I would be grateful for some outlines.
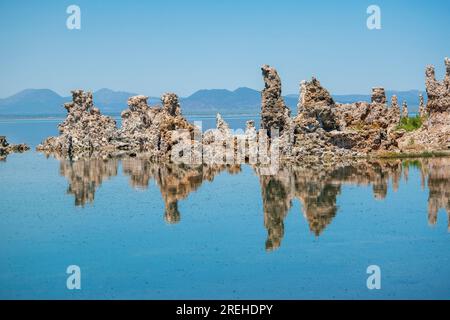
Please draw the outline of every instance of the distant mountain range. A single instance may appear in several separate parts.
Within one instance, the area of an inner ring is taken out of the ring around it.
[[[209,114],[219,112],[225,114],[256,114],[260,112],[261,96],[259,91],[243,87],[232,91],[224,89],[200,90],[188,97],[179,98],[184,114]],[[63,97],[49,89],[26,89],[12,96],[0,100],[0,116],[64,116],[66,112],[62,104],[71,101],[71,97]],[[105,88],[94,92],[94,103],[103,113],[112,115],[117,114],[127,108],[127,101],[129,97],[136,95],[136,93],[109,90]],[[398,96],[399,102],[406,101],[413,112],[417,109],[419,93],[424,93],[417,90],[403,91],[391,91],[387,90],[388,100],[394,93]],[[370,101],[370,95],[351,94],[347,95],[333,95],[336,102],[345,103],[360,101]],[[289,94],[284,97],[287,104],[295,114],[299,95]],[[155,105],[160,103],[160,99],[156,97],[149,97],[149,105]]]
[[[0,115],[41,116],[58,116],[65,115],[67,111],[63,108],[63,104],[72,100],[70,96],[64,97],[49,89],[26,89],[14,95],[4,99],[0,99]],[[127,101],[130,96],[137,95],[134,93],[124,92],[107,89],[100,89],[94,93],[94,104],[100,108],[103,113],[112,114],[119,113],[127,107]],[[154,97],[153,101],[157,101]]]
[[[386,95],[389,102],[390,102],[392,96],[395,95],[398,97],[399,105],[406,101],[410,110],[417,113],[417,108],[419,104],[419,94],[423,94],[425,103],[426,103],[427,96],[424,91],[414,90],[404,91],[386,90]],[[341,103],[350,103],[358,101],[371,101],[371,94],[364,95],[360,94],[350,94],[348,95],[333,95],[334,101]]]

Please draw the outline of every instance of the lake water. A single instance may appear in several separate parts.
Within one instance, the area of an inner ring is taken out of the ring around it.
[[[130,299],[309,299],[320,298],[407,299],[411,298],[450,299],[450,159],[428,159],[404,161],[381,161],[328,168],[282,167],[276,176],[263,176],[252,166],[192,167],[154,164],[145,159],[89,159],[72,162],[30,151],[23,154],[12,154],[0,163],[0,299],[40,299],[47,298],[70,299]],[[25,142],[34,147],[46,137],[57,133],[56,127],[60,120],[0,120],[0,135],[6,135],[11,143]],[[66,268],[75,264],[81,268],[81,290],[68,290]],[[381,273],[381,290],[368,290],[366,269],[371,265],[379,266]],[[235,128],[244,128],[246,121],[256,116],[224,117]],[[214,117],[202,117],[204,128],[214,127]]]

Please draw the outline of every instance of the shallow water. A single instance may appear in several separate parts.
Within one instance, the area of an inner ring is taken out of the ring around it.
[[[448,231],[450,204],[450,159],[377,162],[324,169],[298,167],[282,167],[276,176],[262,176],[257,169],[247,165],[226,167],[182,167],[174,165],[156,165],[144,159],[112,159],[107,161],[92,159],[70,162],[31,151],[23,154],[13,154],[0,164],[0,298],[53,298],[74,299],[89,298],[200,299],[204,298],[295,299],[326,298],[402,299],[409,298],[450,299],[450,235]],[[46,136],[56,134],[57,120],[0,120],[0,134],[8,136],[10,143],[26,142],[35,147]],[[70,265],[80,265],[82,289],[71,291],[66,288],[66,268]],[[381,290],[369,290],[366,285],[368,265],[378,265],[381,269]],[[233,128],[244,128],[246,118],[227,119]],[[208,117],[204,129],[214,125],[214,117]]]

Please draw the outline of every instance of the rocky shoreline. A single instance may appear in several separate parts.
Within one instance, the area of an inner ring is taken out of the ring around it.
[[[255,128],[253,120],[248,122],[244,133],[235,133],[218,113],[217,118],[217,128],[203,132],[184,118],[176,93],[163,94],[160,106],[148,106],[147,96],[135,96],[128,99],[128,108],[121,113],[122,125],[119,129],[114,119],[104,115],[94,106],[92,93],[76,90],[72,92],[72,101],[64,105],[68,113],[66,119],[59,126],[60,136],[46,138],[37,148],[38,152],[57,153],[69,158],[80,158],[84,155],[106,157],[143,153],[157,161],[173,161],[182,159],[190,163],[240,163],[253,160],[252,164],[264,163],[273,155],[285,162],[326,164],[355,158],[400,157],[407,155],[433,154],[446,155],[450,152],[450,59],[445,58],[446,74],[443,81],[436,81],[434,66],[427,66],[425,83],[428,99],[425,107],[422,96],[417,98],[420,102],[419,115],[421,125],[408,132],[400,125],[408,119],[408,108],[405,102],[401,108],[395,95],[388,105],[384,88],[378,87],[373,88],[371,101],[346,104],[336,103],[330,94],[316,78],[301,82],[297,114],[294,118],[283,100],[281,79],[274,68],[264,64],[261,69],[265,86],[261,94],[261,129]]]

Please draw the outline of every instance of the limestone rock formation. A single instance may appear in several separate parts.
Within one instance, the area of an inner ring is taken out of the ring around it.
[[[128,100],[128,109],[121,112],[122,124],[121,128],[118,130],[116,146],[120,149],[127,150],[133,150],[137,149],[144,150],[151,148],[158,144],[158,135],[154,134],[151,129],[152,125],[152,121],[155,117],[157,110],[156,108],[150,108],[147,103],[148,97],[140,95],[138,96],[130,97]]]
[[[65,154],[75,152],[93,151],[105,148],[111,145],[111,141],[114,139],[116,132],[116,122],[110,117],[101,115],[100,110],[93,105],[93,100],[92,93],[81,90],[74,90],[72,93],[72,102],[63,104],[68,113],[65,121],[58,126],[60,134],[58,137],[50,137],[36,148],[41,151],[56,151]]]
[[[255,122],[254,120],[250,120],[246,122],[246,126],[245,133],[246,136],[252,136],[256,135],[256,131]]]
[[[220,113],[217,113],[216,118],[216,126],[219,131],[225,136],[231,135],[230,134],[230,128],[228,124],[222,117]]]
[[[148,97],[140,95],[129,98],[128,103],[128,109],[122,112],[122,127],[118,129],[115,122],[112,118],[100,114],[99,110],[93,104],[91,92],[86,93],[81,90],[75,90],[72,97],[73,101],[65,104],[68,114],[64,122],[59,125],[60,136],[50,137],[37,147],[37,150],[47,152],[58,152],[64,155],[77,156],[83,153],[95,153],[106,156],[114,156],[124,153],[147,152],[155,158],[170,158],[170,150],[181,140],[180,133],[191,135],[195,127],[182,116],[178,98],[175,94],[171,93],[164,94],[161,99],[162,106],[152,107],[148,106],[147,101]]]
[[[173,133],[178,130],[183,131],[189,135],[193,132],[194,126],[187,121],[182,115],[177,95],[170,93],[166,93],[161,97],[162,107],[157,106],[153,107],[148,106],[147,101],[148,97],[142,95],[131,97],[128,101],[129,108],[121,113],[122,125],[113,144],[119,149],[140,152],[144,151],[149,152],[155,157],[163,157],[168,158],[171,149],[178,142],[177,135]]]
[[[302,112],[306,108],[310,107],[323,106],[332,106],[335,104],[333,99],[330,93],[326,89],[322,87],[319,81],[315,77],[314,76],[310,82],[303,80],[300,85],[300,97],[298,105],[298,113]]]
[[[147,97],[141,96],[131,97],[128,102],[129,109],[122,112],[122,127],[118,130],[118,134],[114,144],[120,149],[124,149],[136,152],[147,151],[152,156],[158,159],[169,159],[172,148],[183,139],[179,136],[184,134],[190,137],[194,130],[194,126],[187,121],[183,116],[177,95],[173,93],[166,93],[161,98],[162,106],[151,107],[147,105]]]
[[[426,82],[428,98],[426,109],[420,96],[422,127],[412,132],[407,132],[399,127],[401,117],[406,118],[409,113],[405,102],[401,111],[396,96],[392,96],[391,107],[387,105],[385,88],[373,87],[371,101],[345,104],[336,103],[330,94],[316,78],[301,82],[297,116],[292,118],[282,96],[281,80],[275,68],[265,65],[261,68],[265,85],[262,94],[260,131],[256,129],[253,122],[249,122],[244,133],[235,135],[221,115],[217,115],[216,128],[203,133],[183,117],[178,98],[174,93],[164,94],[161,99],[162,106],[148,106],[148,97],[142,95],[131,97],[128,102],[128,109],[122,112],[122,125],[119,129],[112,118],[102,115],[93,104],[91,92],[73,91],[73,102],[64,104],[68,114],[64,122],[59,125],[60,136],[47,138],[37,149],[46,152],[57,152],[72,156],[82,153],[95,154],[105,157],[121,155],[135,155],[142,152],[156,160],[169,161],[175,157],[189,159],[190,163],[219,163],[242,162],[257,158],[261,163],[273,156],[290,162],[327,163],[368,156],[378,156],[386,152],[395,153],[414,151],[432,151],[450,149],[450,60],[446,58],[446,75],[443,81],[436,81],[433,66],[426,68]]]
[[[450,59],[445,58],[446,72],[445,78],[440,82],[435,79],[435,71],[434,66],[427,66],[425,71],[426,81],[427,103],[425,111],[427,117],[424,118],[422,127],[406,135],[399,140],[399,145],[401,149],[411,152],[438,151],[446,151],[450,150]]]
[[[326,89],[322,87],[319,81],[313,77],[311,81],[302,81],[300,85],[300,89],[299,102],[297,106],[298,110],[297,124],[301,126],[308,131],[314,131],[319,128],[329,131],[333,130],[337,128],[336,119],[333,111],[335,106],[335,104],[330,94]]]
[[[448,112],[450,107],[450,58],[445,58],[446,73],[445,77],[443,81],[437,81],[435,77],[435,70],[434,66],[427,66],[425,74],[426,76],[426,90],[428,98],[427,106],[427,110],[430,114],[438,112]]]
[[[281,80],[276,70],[268,65],[263,65],[261,69],[265,84],[265,88],[262,92],[261,124],[261,128],[266,130],[270,138],[271,134],[271,129],[278,129],[280,137],[282,135],[283,131],[289,128],[290,115],[290,111],[284,102],[282,95]]]
[[[400,123],[401,117],[401,112],[400,107],[398,103],[398,99],[396,95],[393,95],[391,98],[391,104],[389,112],[389,116],[393,123],[398,125]]]
[[[347,104],[339,104],[334,102],[329,92],[321,86],[318,80],[313,78],[310,82],[302,81],[300,88],[301,92],[298,107],[298,115],[293,119],[295,135],[291,158],[297,161],[320,162],[326,162],[331,163],[339,159],[367,156],[368,154],[385,150],[395,150],[397,147],[395,139],[399,136],[393,129],[399,124],[399,107],[389,108],[386,104],[385,92],[383,88],[373,88],[372,103],[362,102]]]
[[[407,119],[409,116],[408,108],[407,103],[405,100],[402,105],[402,118],[403,118]]]
[[[385,104],[387,100],[386,99],[385,89],[381,87],[375,87],[373,88],[372,89],[372,94],[371,99],[372,103],[374,103]]]
[[[24,144],[9,144],[5,136],[0,136],[0,160],[2,160],[6,159],[7,155],[11,153],[21,153],[26,151],[30,149],[29,148],[28,145]]]
[[[233,135],[228,124],[218,112],[216,118],[216,128],[207,130],[203,135],[202,140],[202,162],[209,164],[218,164],[235,162],[236,158],[237,144],[237,137]]]
[[[425,118],[427,115],[426,108],[424,104],[424,99],[422,94],[420,94],[419,97],[419,115],[421,118]]]

